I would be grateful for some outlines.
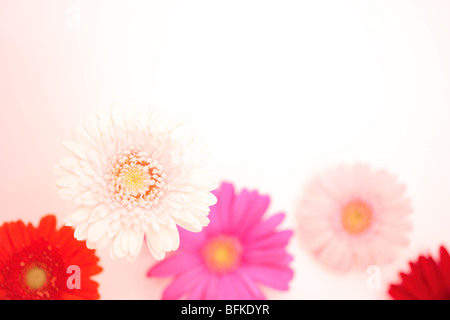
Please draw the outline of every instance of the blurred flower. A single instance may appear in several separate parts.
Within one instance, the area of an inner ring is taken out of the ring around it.
[[[66,226],[56,230],[56,216],[48,215],[42,218],[37,228],[30,224],[26,225],[20,220],[16,222],[4,223],[0,228],[0,299],[24,300],[45,299],[67,300],[78,299],[99,299],[98,284],[89,278],[101,272],[102,268],[96,263],[100,260],[96,257],[94,250],[87,249],[84,242],[77,241],[73,236],[73,229]],[[71,270],[71,267],[79,268],[79,274]],[[74,279],[70,279],[72,271]]]
[[[389,289],[389,293],[392,298],[398,300],[450,300],[450,257],[448,252],[445,247],[441,246],[440,249],[440,261],[436,261],[430,256],[426,256],[420,255],[416,262],[410,262],[410,272],[406,274],[407,273],[400,272],[401,284],[392,284]]]
[[[386,263],[394,258],[397,247],[407,245],[408,241],[406,236],[411,227],[408,218],[411,211],[410,202],[404,195],[405,187],[397,182],[395,177],[383,170],[373,171],[368,165],[339,166],[330,169],[317,177],[309,186],[300,207],[299,222],[299,228],[300,236],[304,243],[322,263],[338,271],[347,272],[354,266],[365,268],[370,265]]]
[[[292,234],[290,230],[276,231],[276,227],[283,221],[285,215],[281,212],[265,220],[261,219],[269,205],[270,200],[268,196],[262,196],[255,191],[251,192],[244,190],[236,195],[232,184],[224,183],[215,193],[218,199],[217,204],[211,208],[211,223],[200,233],[193,233],[182,230],[180,234],[181,242],[179,250],[169,257],[151,268],[147,275],[158,277],[174,276],[172,283],[164,290],[163,299],[177,299],[187,295],[187,299],[265,299],[258,285],[262,284],[280,290],[288,290],[288,282],[293,278],[293,272],[288,265],[292,259],[285,248]]]
[[[209,223],[209,206],[215,203],[217,198],[209,191],[215,189],[215,182],[204,172],[205,160],[205,149],[195,138],[188,123],[180,120],[162,110],[148,109],[140,113],[114,107],[107,113],[89,117],[85,123],[74,130],[74,140],[65,142],[64,146],[71,152],[71,156],[62,159],[56,167],[58,194],[65,199],[73,199],[79,206],[65,221],[67,225],[76,227],[75,237],[80,240],[85,240],[89,248],[104,248],[110,245],[110,253],[113,258],[126,256],[130,260],[134,259],[140,252],[145,237],[149,249],[156,259],[162,259],[167,251],[176,250],[179,245],[178,225],[188,230],[197,232]]]

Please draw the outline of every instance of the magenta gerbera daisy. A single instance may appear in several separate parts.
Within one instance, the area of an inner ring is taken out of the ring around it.
[[[261,195],[256,191],[251,192],[245,189],[236,195],[233,185],[228,183],[224,183],[214,193],[218,200],[217,204],[211,207],[210,223],[201,233],[194,233],[184,230],[180,230],[180,246],[177,252],[152,267],[148,273],[149,277],[165,277],[172,276],[173,280],[163,293],[163,299],[178,299],[183,297],[194,300],[203,299],[211,300],[216,299],[264,299],[260,284],[279,290],[287,290],[289,282],[293,276],[293,272],[289,265],[293,257],[287,252],[286,247],[293,233],[291,230],[277,230],[277,226],[283,221],[285,214],[279,213],[267,219],[261,219],[270,204],[270,197]]]
[[[300,237],[305,245],[321,262],[337,271],[348,271],[353,267],[366,268],[370,265],[386,263],[393,259],[397,248],[408,244],[407,234],[410,229],[409,217],[411,210],[410,201],[405,195],[405,186],[397,181],[396,177],[384,170],[373,170],[368,165],[358,164],[351,166],[340,166],[332,168],[318,176],[309,186],[302,202],[299,214]]]

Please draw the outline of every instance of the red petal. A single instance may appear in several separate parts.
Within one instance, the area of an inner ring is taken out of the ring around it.
[[[448,252],[445,247],[441,246],[440,249],[440,261],[439,265],[441,272],[442,277],[447,288],[447,292],[450,292],[450,257]]]
[[[393,299],[398,300],[412,300],[415,298],[409,293],[408,293],[404,287],[400,285],[391,285],[388,291],[389,294]]]
[[[29,244],[29,238],[25,237],[26,229],[25,231],[25,226],[23,222],[19,220],[20,221],[5,224],[5,227],[11,244],[13,249],[14,250],[18,251],[22,249],[27,245]]]
[[[4,225],[0,227],[0,259],[2,259],[7,257],[12,254],[12,249],[10,241],[8,236],[7,233],[5,225]]]
[[[402,285],[404,286],[405,290],[409,292],[413,297],[414,299],[419,300],[428,300],[433,299],[433,297],[430,292],[428,288],[422,280],[422,279],[418,277],[413,275],[413,272],[409,275],[405,274],[406,273],[401,273],[400,275],[403,281]],[[414,267],[417,268],[417,264],[414,264]]]
[[[424,276],[429,289],[431,293],[434,297],[434,299],[444,299],[446,296],[446,289],[443,283],[443,280],[440,274],[439,268],[434,260],[430,257],[426,258],[422,255],[419,259],[419,262],[423,271]]]
[[[39,236],[45,239],[49,239],[53,234],[56,230],[56,217],[53,215],[47,215],[40,220],[39,226],[37,231]]]

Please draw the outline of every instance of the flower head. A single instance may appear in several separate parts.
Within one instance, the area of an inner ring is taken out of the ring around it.
[[[401,282],[398,284],[392,284],[389,289],[389,293],[392,298],[398,300],[450,300],[450,257],[447,250],[444,246],[440,246],[440,258],[438,262],[430,256],[420,255],[416,262],[409,262],[410,268],[409,273],[400,272]]]
[[[321,262],[339,271],[347,271],[354,266],[365,268],[372,264],[380,264],[390,261],[394,256],[396,248],[408,244],[406,235],[410,228],[408,217],[411,211],[409,199],[404,196],[405,187],[397,182],[394,176],[383,170],[374,171],[368,166],[359,164],[352,166],[341,166],[330,169],[317,177],[309,186],[300,207],[299,218],[299,232],[304,244],[314,253]]]
[[[179,244],[178,226],[198,233],[208,222],[209,206],[215,203],[216,199],[210,191],[215,188],[215,182],[205,172],[205,151],[193,134],[189,124],[162,110],[151,109],[145,110],[141,113],[114,107],[109,112],[92,116],[82,125],[74,129],[74,141],[67,141],[63,144],[70,153],[69,157],[63,158],[55,168],[55,172],[58,176],[56,183],[61,198],[74,200],[79,207],[65,219],[67,225],[76,227],[75,235],[77,239],[86,241],[89,248],[102,248],[110,246],[110,253],[113,258],[125,256],[132,261],[139,253],[145,238],[148,248],[157,259],[162,259],[166,252],[177,249]]]
[[[97,265],[99,260],[96,256],[94,250],[87,249],[84,242],[77,241],[73,236],[73,229],[65,226],[57,230],[55,216],[49,215],[42,218],[37,228],[30,224],[26,225],[20,220],[16,222],[4,223],[0,228],[0,299],[27,300],[55,299],[60,300],[85,299],[99,299],[98,284],[89,278],[101,272],[102,268]],[[74,279],[73,284],[70,280],[72,266],[79,268],[79,279]]]
[[[292,256],[288,254],[285,248],[293,232],[289,230],[277,231],[276,227],[284,220],[284,213],[279,213],[263,221],[262,217],[269,205],[269,197],[260,195],[257,191],[250,192],[244,189],[241,193],[235,195],[234,186],[225,182],[215,193],[218,199],[217,204],[211,207],[211,222],[201,233],[192,233],[184,230],[180,230],[181,242],[180,247],[174,254],[152,267],[148,274],[150,276],[159,277],[174,276],[173,282],[164,290],[163,299],[177,299],[185,296],[189,299],[264,299],[264,296],[259,287],[259,283],[280,290],[287,290],[289,282],[293,276],[293,272],[289,266]]]

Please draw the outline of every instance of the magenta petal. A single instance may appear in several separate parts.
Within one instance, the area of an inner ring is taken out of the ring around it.
[[[195,255],[184,252],[184,253],[175,254],[166,258],[153,266],[148,272],[147,275],[149,277],[164,277],[176,275],[188,269],[193,268],[201,264],[203,262]]]
[[[205,241],[206,237],[206,236],[205,232],[192,232],[178,227],[180,239],[180,245],[179,250],[182,250],[198,252],[198,251],[203,245]]]
[[[257,248],[246,250],[242,256],[242,260],[244,263],[247,262],[251,264],[269,264],[275,266],[285,266],[289,264],[292,260],[292,256],[283,248],[276,247],[274,248]]]
[[[258,194],[254,200],[250,202],[246,212],[244,216],[242,217],[239,228],[239,234],[244,234],[252,226],[258,223],[266,211],[270,203],[270,199],[269,196],[262,196]]]
[[[293,234],[293,230],[283,230],[278,232],[277,232],[253,242],[247,243],[247,248],[251,248],[284,247],[287,245],[290,239]]]
[[[215,194],[218,200],[215,205],[210,207],[210,212],[209,216],[210,222],[208,226],[205,230],[209,234],[216,234],[224,231],[228,229],[229,223],[231,206],[234,198],[234,193],[235,193],[233,185],[229,183],[223,183],[218,190],[215,190]]]
[[[204,300],[205,298],[205,292],[210,282],[210,280],[211,276],[206,274],[200,279],[199,279],[197,283],[193,288],[188,295],[187,299],[190,300]]]
[[[167,300],[173,300],[181,298],[185,294],[186,294],[198,283],[199,279],[202,279],[205,275],[206,270],[205,270],[204,266],[197,266],[177,275],[170,285],[168,285],[164,291],[162,299]]]
[[[242,270],[242,268],[236,269],[234,274],[236,278],[235,285],[237,287],[239,287],[239,291],[243,300],[265,300],[265,298],[258,287],[253,279]]]
[[[217,300],[218,294],[218,292],[220,289],[218,285],[218,280],[216,276],[212,275],[209,276],[209,281],[208,285],[205,290],[205,299],[208,300]]]
[[[289,281],[293,278],[293,272],[290,268],[286,267],[276,267],[265,265],[246,265],[239,267],[242,271],[250,276],[253,280],[278,290],[288,290],[288,285]]]
[[[252,241],[261,237],[266,236],[272,232],[273,232],[276,227],[283,221],[285,217],[285,213],[279,213],[272,216],[266,220],[258,223],[254,225],[254,227],[249,229],[247,234],[243,235],[243,241]]]
[[[217,295],[218,300],[229,300],[236,299],[236,296],[233,288],[230,283],[229,276],[225,274],[218,277],[218,297]]]
[[[224,230],[227,231],[230,225],[230,215],[233,202],[235,194],[235,191],[233,185],[228,183],[223,183],[218,197],[219,200],[217,204],[218,210],[219,211],[218,218]]]
[[[244,188],[240,193],[236,195],[233,203],[231,211],[229,212],[230,218],[231,228],[234,230],[239,230],[243,227],[242,223],[245,219],[248,214],[248,209],[251,205],[253,201],[257,199],[259,195],[256,191],[250,192]]]

